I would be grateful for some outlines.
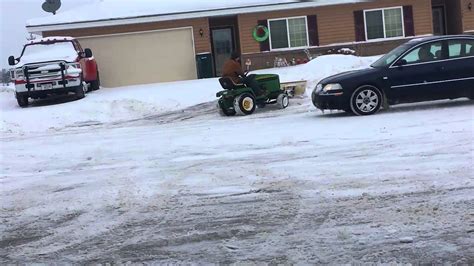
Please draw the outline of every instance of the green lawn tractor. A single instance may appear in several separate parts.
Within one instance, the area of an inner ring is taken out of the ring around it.
[[[289,104],[289,97],[285,91],[281,90],[279,76],[271,74],[267,74],[263,75],[256,75],[255,79],[259,83],[263,93],[257,96],[253,89],[242,84],[236,84],[229,78],[221,78],[219,81],[224,90],[217,93],[215,97],[220,97],[218,104],[219,111],[225,116],[233,116],[237,114],[242,115],[250,115],[254,113],[256,107],[263,108],[268,104],[277,104],[280,109],[285,109]]]

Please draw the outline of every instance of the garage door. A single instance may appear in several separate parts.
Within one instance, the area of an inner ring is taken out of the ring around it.
[[[95,57],[98,61],[101,80],[102,85],[106,87],[113,87],[164,82],[193,79],[197,78],[193,38],[191,28],[160,31],[144,32],[129,34],[112,35],[82,38],[79,39],[83,48],[91,48]]]

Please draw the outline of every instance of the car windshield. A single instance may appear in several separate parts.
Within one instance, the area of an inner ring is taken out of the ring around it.
[[[398,58],[406,51],[412,46],[408,44],[404,44],[404,45],[398,47],[385,55],[378,60],[374,63],[371,66],[375,68],[385,67],[391,64]]]

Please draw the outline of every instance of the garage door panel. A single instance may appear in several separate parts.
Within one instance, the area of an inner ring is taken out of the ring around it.
[[[94,56],[98,61],[102,85],[108,87],[112,87],[154,83],[193,79],[197,78],[194,48],[191,29],[178,29],[172,30],[129,34],[94,37],[80,39],[82,46],[93,49]]]

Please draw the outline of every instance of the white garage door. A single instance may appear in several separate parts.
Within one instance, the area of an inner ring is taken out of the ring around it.
[[[140,33],[99,36],[97,37],[78,38],[83,48],[91,48],[96,59],[99,65],[100,76],[102,85],[106,87],[113,87],[164,82],[193,79],[197,78],[193,38],[191,28],[161,31],[139,32]]]

